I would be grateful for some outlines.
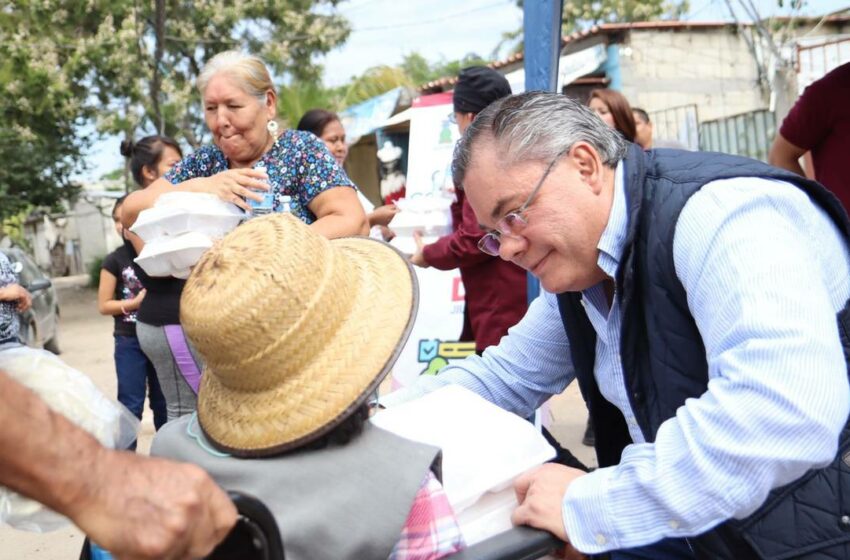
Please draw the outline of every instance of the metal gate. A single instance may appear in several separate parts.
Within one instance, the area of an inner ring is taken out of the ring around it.
[[[769,150],[776,133],[776,122],[775,113],[768,110],[759,110],[728,117],[704,122],[699,125],[699,150],[721,152],[766,161]]]
[[[678,141],[690,150],[697,150],[699,146],[698,110],[696,104],[691,104],[649,113],[653,128],[653,138]]]

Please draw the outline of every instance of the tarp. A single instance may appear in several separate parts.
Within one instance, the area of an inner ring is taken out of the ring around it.
[[[345,129],[349,144],[353,144],[361,137],[370,133],[383,126],[385,122],[396,110],[403,88],[399,87],[388,92],[370,99],[346,109],[340,113],[340,118]]]
[[[388,128],[396,126],[411,120],[413,113],[413,109],[409,108],[392,116],[383,123],[380,128]]]

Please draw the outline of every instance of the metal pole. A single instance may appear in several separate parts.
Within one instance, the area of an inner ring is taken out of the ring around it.
[[[557,87],[558,65],[561,43],[562,0],[524,0],[524,55],[525,91],[544,91],[555,92]],[[529,273],[527,284],[527,295],[529,303],[540,294],[539,281]]]

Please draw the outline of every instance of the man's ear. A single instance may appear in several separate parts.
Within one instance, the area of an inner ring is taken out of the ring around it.
[[[594,193],[601,191],[602,185],[602,164],[601,159],[597,151],[589,144],[585,142],[578,142],[570,148],[569,155],[584,182],[589,186]]]

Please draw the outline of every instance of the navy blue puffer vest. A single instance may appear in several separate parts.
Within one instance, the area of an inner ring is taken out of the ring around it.
[[[627,239],[616,281],[623,311],[621,357],[631,405],[647,443],[654,441],[657,430],[689,398],[697,398],[707,390],[708,375],[705,348],[687,304],[686,293],[674,270],[673,240],[680,213],[691,196],[710,181],[738,177],[756,177],[786,181],[805,191],[814,203],[825,209],[850,241],[850,221],[837,199],[820,184],[752,160],[726,155],[664,150],[645,152],[632,145],[625,161],[626,193],[629,222]],[[850,558],[850,426],[844,426],[837,457],[829,467],[807,473],[803,478],[771,493],[763,507],[744,521],[730,521],[693,540],[698,556],[708,558]],[[588,406],[596,434],[596,451],[600,466],[616,465],[631,439],[622,413],[602,396],[593,375],[596,335],[580,303],[580,293],[565,293],[557,296],[581,392]],[[846,359],[850,365],[850,301],[837,318]]]

